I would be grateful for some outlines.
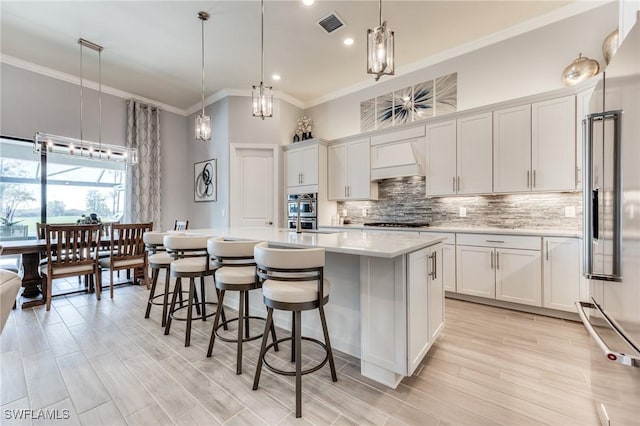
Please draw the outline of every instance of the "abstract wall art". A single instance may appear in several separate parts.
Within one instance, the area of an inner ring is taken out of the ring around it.
[[[457,111],[457,72],[433,79],[367,100],[360,102],[360,132],[366,132],[412,122]]]
[[[217,160],[215,159],[205,161],[194,164],[194,201],[198,202],[217,201]]]

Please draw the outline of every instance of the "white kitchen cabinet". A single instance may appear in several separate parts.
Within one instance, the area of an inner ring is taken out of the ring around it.
[[[318,185],[319,180],[318,178],[319,148],[318,144],[314,144],[309,146],[304,146],[299,148],[290,147],[286,154],[287,176],[287,187],[296,187],[312,185]]]
[[[456,245],[457,279],[457,291],[458,293],[487,298],[495,298],[495,273],[493,267],[494,249],[490,247],[466,246]]]
[[[531,104],[532,106],[532,191],[549,191],[576,190],[576,100],[574,95]]]
[[[543,264],[543,277],[544,307],[572,312],[576,312],[575,302],[586,298],[581,271],[581,240],[577,238],[544,237],[543,242],[544,257]]]
[[[541,271],[541,264],[540,251],[536,250],[523,250],[515,249],[501,248],[495,250],[496,294],[496,299],[511,302],[536,306],[542,306]]]
[[[445,291],[452,292],[457,292],[456,267],[456,248],[454,244],[444,244],[443,249],[443,260],[442,273],[443,287]]]
[[[418,366],[444,326],[444,293],[442,285],[442,245],[440,244],[411,253],[408,258],[407,305],[407,316],[408,320],[407,339],[408,346],[407,375],[411,375]]]
[[[456,194],[456,179],[457,175],[456,168],[456,120],[451,120],[426,126],[427,149],[426,162],[426,196],[436,196]]]
[[[493,138],[493,191],[500,193],[531,191],[531,104],[494,111],[493,116],[494,129]]]
[[[426,196],[434,196],[460,194],[492,193],[492,112],[433,124],[426,127],[427,147]]]
[[[542,306],[541,293],[542,285],[541,278],[540,237],[481,234],[457,234],[456,258],[457,266],[457,292],[463,294],[494,299],[535,306]]]
[[[370,148],[368,139],[362,139],[354,141],[332,145],[328,149],[328,198],[331,200],[362,200],[377,199],[377,182],[372,182],[370,178]]]
[[[492,192],[492,113],[488,112],[470,117],[461,118],[457,120],[457,176],[456,189],[457,194],[479,194]]]

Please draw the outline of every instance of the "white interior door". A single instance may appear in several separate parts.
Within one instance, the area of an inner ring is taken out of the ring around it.
[[[231,145],[231,151],[230,214],[230,223],[232,227],[271,227],[276,226],[278,219],[277,203],[278,189],[278,165],[277,146],[267,145]]]

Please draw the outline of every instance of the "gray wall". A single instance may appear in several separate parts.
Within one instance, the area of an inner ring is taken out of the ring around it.
[[[602,40],[618,25],[618,2],[612,2],[603,6],[573,17],[515,37],[396,78],[383,77],[378,84],[358,92],[306,109],[306,114],[314,120],[314,136],[332,139],[360,133],[360,102],[420,82],[433,79],[457,71],[458,85],[458,111],[562,88],[560,76],[563,69],[581,53],[604,64],[601,49]],[[434,40],[425,42],[438,42]]]
[[[76,138],[80,137],[80,89],[77,85],[2,63],[0,67],[0,134],[31,139],[37,131]],[[162,224],[156,224],[156,229],[166,229],[172,227],[176,218],[188,217],[188,208],[189,192],[183,191],[186,186],[192,187],[190,175],[185,172],[186,156],[185,143],[186,127],[186,117],[161,110],[160,120],[161,130],[161,157],[163,174],[161,184],[163,196],[162,203]],[[107,144],[124,145],[126,138],[126,99],[102,93],[102,141]],[[98,96],[97,91],[84,87],[83,92],[83,137],[87,140],[98,141]]]

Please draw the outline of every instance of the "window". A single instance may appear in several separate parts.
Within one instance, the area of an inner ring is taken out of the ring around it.
[[[101,160],[95,160],[68,155],[50,154],[44,157],[33,153],[33,142],[0,137],[0,203],[2,207],[0,228],[0,240],[21,239],[36,236],[36,222],[42,222],[45,216],[47,223],[76,223],[82,216],[94,213],[104,222],[118,221],[123,215],[126,176],[124,164]],[[44,201],[41,196],[42,192],[41,175],[42,170],[46,170]]]

